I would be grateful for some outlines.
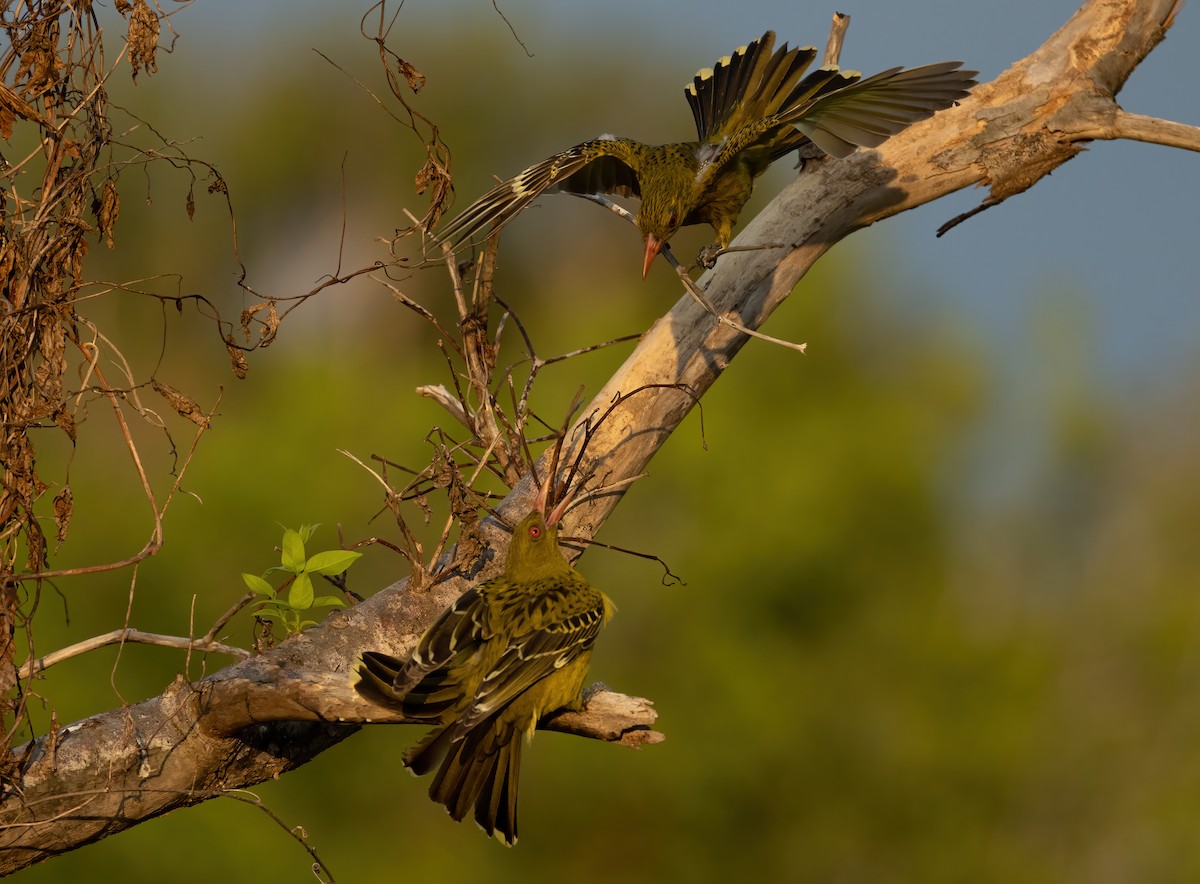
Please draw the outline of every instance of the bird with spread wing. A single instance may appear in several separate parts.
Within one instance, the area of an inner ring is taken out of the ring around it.
[[[836,158],[844,158],[860,147],[873,148],[904,129],[967,96],[977,72],[961,69],[961,62],[944,62],[911,69],[893,68],[864,79],[859,72],[824,66],[804,76],[817,54],[815,47],[788,48],[786,43],[773,52],[775,33],[771,31],[697,74],[684,90],[697,126],[698,141],[652,146],[610,134],[576,145],[521,172],[480,197],[437,234],[439,240],[456,245],[471,241],[476,234],[493,235],[542,194],[559,191],[583,195],[611,194],[641,198],[636,220],[644,241],[643,278],[660,251],[681,226],[707,222],[714,228],[720,248],[728,247],[738,215],[752,193],[753,182],[771,163],[792,151],[816,150]]]

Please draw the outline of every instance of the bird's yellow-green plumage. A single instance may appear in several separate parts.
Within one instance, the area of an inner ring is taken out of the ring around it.
[[[443,241],[462,244],[478,232],[495,233],[542,193],[557,191],[641,197],[637,221],[645,242],[643,277],[659,251],[681,226],[706,222],[714,228],[720,247],[728,246],[739,213],[752,193],[754,179],[779,157],[796,150],[846,157],[858,147],[876,147],[891,136],[968,95],[975,71],[961,70],[961,62],[945,62],[912,69],[893,68],[864,80],[859,73],[826,66],[804,76],[818,53],[813,47],[789,48],[786,43],[773,53],[775,33],[769,32],[697,74],[684,90],[697,126],[698,141],[652,146],[610,135],[584,142],[534,165],[477,199],[438,234]]]
[[[591,586],[564,558],[557,543],[557,526],[544,517],[539,506],[515,527],[502,575],[470,588],[425,632],[407,661],[376,652],[364,652],[358,668],[358,691],[375,702],[399,706],[410,720],[435,726],[427,736],[405,754],[403,763],[419,776],[438,768],[428,794],[460,821],[471,808],[480,827],[511,845],[517,841],[517,790],[522,745],[544,715],[564,707],[578,710],[594,640],[613,609],[605,594]]]

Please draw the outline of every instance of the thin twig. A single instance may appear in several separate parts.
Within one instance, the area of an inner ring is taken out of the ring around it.
[[[594,539],[563,536],[559,541],[567,545],[574,545],[585,544],[589,547],[597,547],[657,562],[664,570],[662,581],[663,586],[671,586],[676,583],[681,586],[687,586],[686,580],[673,572],[668,564],[659,556],[620,546],[601,542]]]
[[[131,642],[181,649],[224,654],[242,659],[250,657],[252,653],[244,649],[205,639],[195,639],[151,633],[132,628],[122,628],[89,638],[67,647],[49,653],[35,660],[27,660],[18,671],[19,677],[25,679],[66,660],[109,645]]]
[[[233,617],[256,599],[256,593],[248,592],[213,622],[212,626],[199,641],[203,643],[210,643],[214,642],[217,634]]]
[[[257,808],[265,814],[299,844],[300,844],[313,860],[312,872],[318,881],[323,881],[327,884],[336,884],[333,873],[308,842],[306,831],[300,826],[290,827],[273,811],[264,804],[259,796],[248,790],[231,790],[203,793],[209,797],[225,797],[245,803]],[[323,871],[325,878],[319,876]]]
[[[774,337],[750,328],[717,312],[674,256],[668,245],[664,245],[662,253],[675,270],[686,290],[696,302],[720,323],[738,332],[760,340],[802,353],[806,351],[807,343],[797,343]]]
[[[796,343],[773,337],[749,328],[736,321],[716,312],[672,253],[668,244],[663,246],[661,253],[676,271],[689,295],[706,311],[720,323],[738,332],[757,339],[803,353],[806,349],[806,344]],[[636,217],[629,211],[612,200],[601,195],[586,193],[573,193],[572,195],[594,202],[607,208],[636,226]]]

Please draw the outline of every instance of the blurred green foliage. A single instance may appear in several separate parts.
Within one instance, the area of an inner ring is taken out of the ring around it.
[[[1169,385],[1137,402],[1111,402],[1097,381],[1086,331],[1087,301],[1048,289],[1057,316],[1031,317],[1028,348],[1007,365],[988,365],[965,317],[912,315],[888,295],[906,275],[904,261],[861,253],[849,240],[812,273],[767,331],[811,345],[805,356],[753,342],[634,487],[599,539],[662,556],[687,585],[663,585],[657,565],[599,549],[581,567],[620,607],[597,646],[592,675],[657,703],[667,742],[638,753],[544,733],[525,756],[521,844],[509,851],[443,814],[398,763],[416,730],[370,728],[295,773],[255,790],[287,824],[301,826],[340,880],[805,881],[1194,881],[1200,873],[1200,755],[1199,460],[1192,389]],[[245,591],[238,574],[277,562],[278,524],[338,524],[347,541],[395,534],[372,479],[335,449],[419,465],[428,455],[425,433],[450,420],[412,388],[447,381],[431,332],[377,285],[366,281],[326,292],[297,309],[272,347],[251,355],[249,377],[235,381],[207,311],[173,309],[134,294],[101,298],[85,311],[112,332],[133,365],[219,408],[167,516],[165,549],[138,569],[60,581],[43,593],[35,641],[42,652],[125,624],[175,634],[201,632]],[[330,66],[292,50],[264,56],[259,78],[234,93],[210,90],[186,44],[120,99],[173,138],[203,137],[188,150],[216,163],[230,184],[250,283],[268,295],[299,294],[336,266],[344,221],[344,268],[372,259],[401,217],[420,156],[412,139]],[[642,329],[678,295],[666,272],[642,285],[635,237],[603,212],[561,196],[512,227],[501,270],[503,296],[516,307],[543,356]],[[264,816],[244,804],[213,800],[22,873],[25,881],[294,881],[307,879],[308,857]],[[185,220],[186,175],[159,168],[143,179],[127,173],[117,252],[97,255],[97,275],[118,280],[181,273],[154,283],[163,291],[204,293],[228,319],[254,300],[238,291],[222,203],[198,187],[196,220]],[[461,72],[432,77],[421,100],[460,157],[460,206],[487,180],[571,142],[557,137],[613,104],[611,84],[561,79],[544,87],[575,99],[552,104],[562,116],[529,148],[508,120],[512,53],[494,64],[487,102],[464,88]],[[106,408],[93,402],[70,467],[77,517],[57,562],[62,567],[110,560],[137,550],[150,534],[149,516]],[[182,655],[156,647],[102,650],[51,669],[39,687],[64,723],[157,693],[186,665]],[[572,360],[547,372],[539,389],[546,415],[558,417],[579,382],[594,391],[628,348]],[[153,479],[164,489],[192,431],[170,415],[171,440],[152,428],[136,428]],[[375,546],[349,573],[351,588],[365,595],[407,573],[401,558]],[[367,43],[338,42],[335,53],[383,93]],[[399,283],[431,303],[449,296],[431,273]],[[224,638],[249,646],[254,624],[242,614]],[[66,465],[72,453],[48,436],[42,456]],[[449,58],[448,42],[421,44],[427,58]],[[192,678],[226,662],[192,658]]]

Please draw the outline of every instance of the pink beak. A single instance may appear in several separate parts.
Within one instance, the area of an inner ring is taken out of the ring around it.
[[[652,234],[648,234],[646,238],[643,271],[643,279],[646,279],[649,270],[655,258],[659,253],[665,243]]]

